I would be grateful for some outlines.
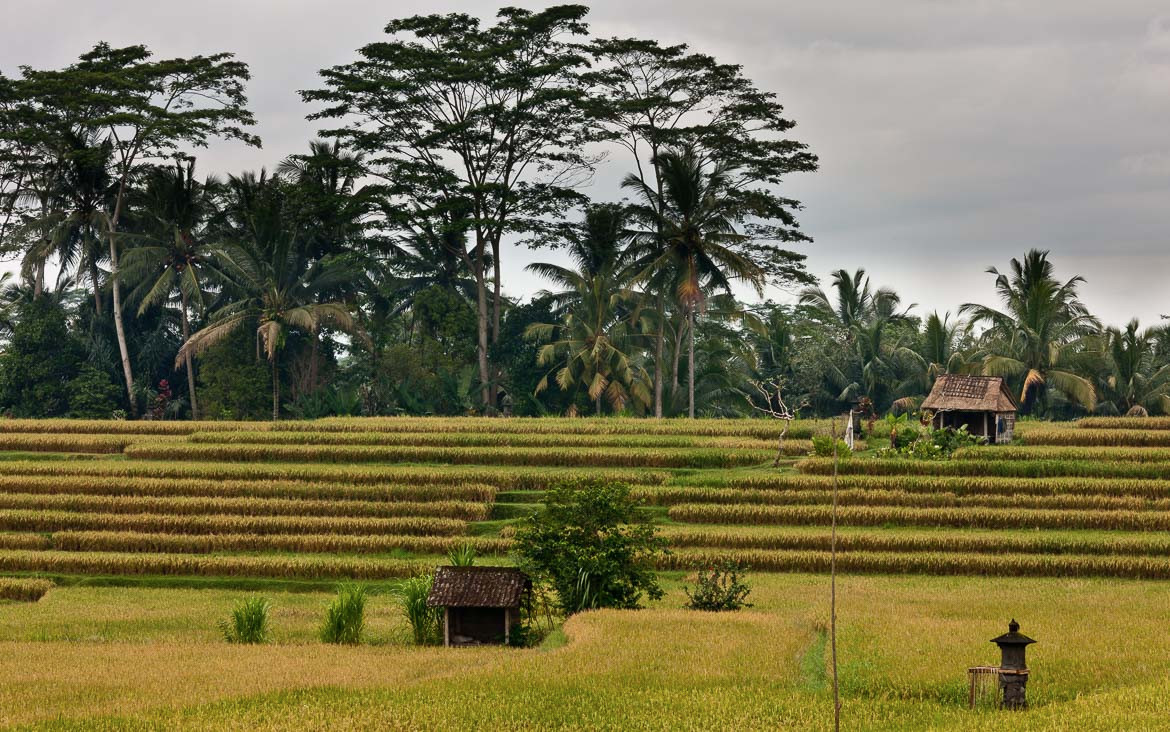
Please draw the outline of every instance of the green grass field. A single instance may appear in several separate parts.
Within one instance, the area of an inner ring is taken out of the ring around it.
[[[824,423],[796,424],[780,467],[772,468],[779,425],[764,421],[523,420],[384,418],[271,424],[8,421],[0,436],[0,530],[0,723],[10,726],[125,728],[392,728],[825,729],[831,718],[826,644],[831,483],[825,461],[803,457]],[[999,729],[1007,723],[1001,711],[966,709],[966,667],[998,661],[991,639],[1015,616],[1039,643],[1031,649],[1030,710],[1009,719],[1019,729],[1162,729],[1170,666],[1170,537],[1170,467],[1163,441],[1129,422],[1092,421],[1085,426],[1020,424],[1021,446],[971,448],[949,462],[880,461],[863,452],[844,463],[840,486],[840,655],[846,729]],[[398,579],[441,563],[447,550],[472,542],[487,562],[509,562],[511,525],[537,507],[547,486],[580,475],[629,481],[673,550],[661,563],[669,595],[642,612],[585,612],[536,650],[413,648],[390,591]],[[690,570],[726,557],[749,565],[754,607],[732,615],[682,611]],[[316,629],[337,580],[360,578],[372,587],[366,643],[351,649],[317,643]],[[236,601],[256,591],[273,600],[273,643],[258,648],[226,645],[215,626]]]

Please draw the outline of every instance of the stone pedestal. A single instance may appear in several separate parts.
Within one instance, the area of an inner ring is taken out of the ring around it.
[[[1002,708],[1015,710],[1027,708],[1026,695],[1026,686],[1029,672],[1025,669],[1000,669],[1000,687],[1002,691]]]

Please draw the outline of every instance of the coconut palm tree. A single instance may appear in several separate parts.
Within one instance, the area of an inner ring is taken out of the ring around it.
[[[218,235],[224,242],[211,250],[214,273],[221,287],[223,304],[210,314],[207,323],[180,348],[175,367],[189,355],[197,356],[246,324],[256,323],[258,341],[273,368],[273,420],[279,419],[280,396],[279,357],[290,329],[301,331],[314,341],[325,327],[362,337],[344,294],[363,284],[365,269],[362,263],[345,254],[313,259],[301,223],[290,212],[291,199],[284,182],[264,174],[229,177]]]
[[[1085,278],[1077,276],[1063,282],[1057,280],[1047,251],[1029,250],[1022,260],[1011,259],[1009,273],[1002,273],[993,267],[986,271],[995,276],[995,289],[1003,307],[998,309],[975,303],[964,304],[959,312],[971,315],[971,323],[985,323],[989,327],[983,335],[984,356],[982,369],[985,374],[1011,377],[1019,380],[1021,409],[1026,413],[1044,407],[1048,389],[1052,388],[1087,410],[1092,410],[1096,402],[1096,390],[1090,380],[1075,372],[1074,360],[1085,339],[1100,327],[1079,299],[1077,291]]]
[[[93,297],[95,312],[100,316],[103,310],[101,293],[102,283],[101,265],[107,258],[105,243],[110,227],[108,212],[116,184],[110,168],[113,152],[112,143],[93,132],[70,130],[62,134],[64,150],[60,166],[51,178],[42,183],[52,189],[40,192],[57,202],[42,207],[44,215],[32,224],[44,234],[27,252],[23,264],[24,270],[39,283],[47,261],[56,257],[62,277],[88,278]]]
[[[141,192],[135,194],[133,202],[141,243],[123,253],[120,264],[124,278],[134,286],[128,300],[140,302],[139,316],[154,306],[169,304],[177,294],[183,343],[191,337],[190,312],[203,312],[205,305],[205,288],[208,283],[210,264],[204,228],[214,209],[214,196],[220,184],[213,177],[201,183],[194,176],[194,157],[175,161],[174,166],[156,168],[150,171]],[[185,361],[192,420],[199,418],[193,357],[188,352]]]
[[[1154,410],[1170,415],[1170,364],[1159,358],[1156,352],[1158,339],[1166,334],[1166,327],[1141,329],[1138,319],[1132,319],[1124,330],[1109,327],[1102,335],[1104,342],[1104,373],[1101,381],[1102,401],[1118,413],[1131,414],[1147,414]]]
[[[643,283],[651,291],[669,291],[684,313],[688,335],[688,415],[694,418],[694,323],[696,314],[703,310],[708,293],[714,290],[730,292],[732,282],[738,280],[751,284],[761,296],[765,274],[759,265],[736,249],[749,239],[735,230],[736,207],[733,203],[731,169],[722,163],[707,164],[691,146],[661,153],[655,160],[663,183],[659,192],[635,175],[628,175],[621,185],[634,191],[636,202],[631,208],[631,216],[643,227],[632,235],[635,281]]]
[[[875,320],[890,322],[905,319],[914,303],[899,311],[901,297],[894,290],[884,287],[873,289],[864,269],[858,269],[853,273],[840,269],[832,273],[832,287],[836,293],[836,302],[820,287],[808,287],[802,290],[799,297],[799,304],[810,307],[828,321],[846,330],[848,335],[855,328],[867,326]]]
[[[618,412],[633,400],[644,406],[650,404],[649,377],[640,361],[636,344],[639,334],[627,315],[632,305],[631,296],[623,290],[620,280],[612,268],[607,267],[596,273],[576,272],[563,267],[557,274],[562,287],[572,287],[572,295],[565,289],[560,294],[561,323],[532,323],[525,331],[526,338],[546,342],[538,352],[538,365],[556,364],[539,382],[535,390],[537,394],[547,388],[551,376],[563,391],[583,386],[594,403],[595,414],[601,415],[603,400]],[[542,293],[537,297],[547,297],[549,293]]]

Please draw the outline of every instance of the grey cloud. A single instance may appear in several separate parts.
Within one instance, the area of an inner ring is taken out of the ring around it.
[[[962,301],[992,299],[991,278],[982,271],[1032,247],[1051,248],[1060,274],[1084,273],[1086,301],[1108,322],[1120,323],[1135,315],[1150,323],[1170,307],[1163,302],[1170,221],[1170,17],[1163,2],[856,0],[834,2],[754,0],[644,0],[640,2],[593,2],[592,27],[598,35],[641,35],[690,46],[743,66],[761,87],[777,92],[798,125],[793,134],[821,157],[822,171],[790,180],[785,193],[804,201],[800,220],[816,241],[805,249],[813,272],[823,276],[833,269],[865,267],[877,282],[895,286],[924,310],[954,310]],[[227,172],[275,164],[284,155],[302,149],[315,130],[295,92],[314,84],[317,69],[351,59],[355,48],[378,38],[387,19],[419,12],[493,12],[497,4],[468,0],[442,2],[341,0],[324,4],[299,0],[251,0],[196,2],[124,0],[113,4],[59,0],[6,7],[0,34],[0,68],[11,74],[20,63],[46,67],[66,63],[97,40],[146,43],[161,55],[233,50],[253,67],[250,93],[266,147],[259,151],[223,143],[199,154],[203,172]],[[532,252],[515,250],[505,265],[511,294],[532,294],[542,284],[522,271]],[[616,154],[595,179],[589,192],[598,199],[616,199],[624,161]]]

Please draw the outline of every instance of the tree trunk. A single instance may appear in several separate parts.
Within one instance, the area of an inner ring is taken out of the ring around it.
[[[134,381],[123,322],[116,240],[112,230],[109,235],[111,266],[111,272],[110,276],[113,296],[113,313],[118,343],[127,391],[130,401],[130,413],[133,418],[137,418],[138,412],[133,389]]]
[[[659,322],[656,336],[655,353],[654,388],[654,407],[655,417],[659,419],[663,417],[664,358],[665,326],[665,303],[661,293],[658,298],[658,312]]]
[[[46,266],[44,261],[38,261],[34,268],[34,279],[33,283],[34,291],[34,297],[38,298],[44,293],[45,275]]]
[[[184,357],[189,389],[189,395],[192,419],[193,421],[198,419],[198,410],[193,359],[191,353],[187,352]],[[188,316],[188,302],[186,293],[180,289],[182,304],[181,319],[183,339],[183,344],[187,343],[190,337],[190,326]]]
[[[487,288],[484,279],[482,251],[481,247],[481,254],[477,259],[478,270],[475,274],[477,290],[477,318],[478,334],[477,355],[479,374],[481,382],[481,393],[485,414],[489,412],[491,406],[490,373],[487,355],[489,344],[489,308],[487,300]],[[478,246],[482,247],[482,240]]]
[[[318,388],[319,374],[319,332],[315,330],[310,333],[311,341],[310,366],[310,372],[309,376],[310,382],[310,392],[314,392]]]
[[[688,312],[689,345],[688,364],[689,419],[695,419],[695,365],[694,348],[695,340],[694,313],[693,308]]]
[[[91,261],[89,266],[95,309],[95,314],[99,319],[102,314],[102,306],[100,293],[98,267],[95,261]]]
[[[602,416],[602,400],[600,395],[595,398],[595,416]]]
[[[672,385],[672,398],[677,393],[679,385],[680,366],[682,358],[682,348],[688,322],[685,317],[680,322],[675,334],[673,354]]]
[[[492,325],[490,341],[493,346],[498,342],[501,318],[501,283],[499,235],[492,238],[493,265],[493,284]],[[498,398],[498,380],[494,379],[489,391],[490,406],[488,414],[494,416],[496,413],[496,406]],[[489,364],[489,370],[493,376],[497,375]]]
[[[273,399],[273,413],[272,418],[274,422],[279,421],[279,404],[280,384],[277,363],[277,359],[274,353],[272,360]]]

